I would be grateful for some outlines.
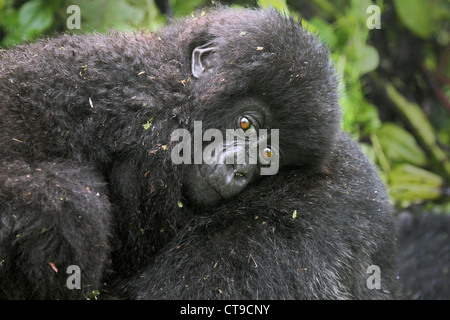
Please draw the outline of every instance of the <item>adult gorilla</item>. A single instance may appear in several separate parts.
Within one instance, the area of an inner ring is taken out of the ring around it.
[[[177,22],[156,33],[68,36],[42,41],[3,52],[0,64],[0,214],[0,292],[6,298],[81,298],[100,287],[103,279],[120,279],[116,294],[132,297],[199,298],[219,297],[246,298],[390,298],[393,291],[393,237],[391,213],[383,187],[372,166],[354,144],[339,129],[340,114],[335,71],[328,57],[327,48],[297,23],[273,11],[222,9]],[[228,128],[249,139],[244,143],[223,142],[215,135],[213,156],[221,159],[244,155],[245,161],[239,164],[207,164],[197,159],[199,149],[203,156],[209,143],[199,146],[194,130],[196,121],[202,121],[202,130],[215,129],[225,135]],[[81,270],[82,290],[66,288],[68,265],[77,265]],[[368,289],[366,269],[373,264],[381,269],[381,289]],[[194,152],[179,147],[175,132],[182,132],[184,142],[194,135]],[[261,177],[262,171],[273,165],[280,171],[276,176]],[[256,157],[248,150],[256,140],[260,154]],[[195,164],[174,164],[174,155],[186,160]]]

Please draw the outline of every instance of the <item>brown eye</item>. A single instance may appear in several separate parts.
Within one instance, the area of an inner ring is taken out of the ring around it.
[[[264,158],[269,159],[270,159],[272,155],[272,151],[271,148],[266,148],[264,149],[262,154]]]
[[[245,117],[241,117],[239,123],[240,128],[244,130],[244,131],[250,128],[251,124],[250,120],[249,119]]]

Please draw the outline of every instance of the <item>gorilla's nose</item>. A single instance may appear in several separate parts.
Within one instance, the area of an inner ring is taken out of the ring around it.
[[[254,170],[256,165],[246,164],[236,164],[238,165],[234,165],[234,176],[237,177],[244,177],[248,175],[249,173],[253,174]]]

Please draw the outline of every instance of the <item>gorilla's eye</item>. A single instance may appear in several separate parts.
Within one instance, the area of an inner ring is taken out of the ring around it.
[[[268,146],[263,149],[259,151],[259,165],[263,167],[271,165],[271,163],[276,162],[279,160],[278,157],[278,152],[271,147],[272,146]]]
[[[245,117],[241,117],[239,121],[239,127],[243,130],[245,131],[251,127],[252,125],[251,121],[247,118]]]
[[[269,160],[270,159],[272,155],[272,151],[271,148],[265,148],[262,153],[262,155],[265,159]]]

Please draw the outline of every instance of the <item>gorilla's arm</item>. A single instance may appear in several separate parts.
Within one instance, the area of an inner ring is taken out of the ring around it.
[[[101,287],[102,276],[109,259],[110,207],[106,185],[93,167],[88,165],[82,166],[73,161],[65,160],[56,160],[52,162],[35,162],[32,166],[18,160],[11,162],[0,162],[0,211],[1,215],[0,234],[0,298],[19,299],[81,298],[88,297]],[[82,271],[83,280],[80,288],[69,290],[65,285],[69,275],[66,269],[71,265],[77,265]]]
[[[285,168],[275,176],[266,177],[231,200],[208,210],[201,210],[186,226],[155,258],[144,271],[134,278],[122,280],[113,292],[124,297],[144,299],[303,299],[390,298],[395,297],[395,262],[391,210],[387,201],[386,191],[375,170],[352,140],[343,135],[331,153],[328,169],[329,173],[312,173],[296,168]],[[381,289],[369,289],[366,282],[370,274],[365,273],[370,265],[378,265],[381,270]]]
[[[0,52],[0,286],[7,298],[83,298],[89,290],[98,289],[112,249],[106,235],[114,233],[114,250],[123,252],[117,265],[135,265],[129,261],[139,261],[136,248],[155,247],[173,232],[170,219],[160,219],[156,209],[173,207],[173,212],[178,212],[177,200],[181,199],[180,174],[175,174],[170,159],[162,146],[167,148],[171,131],[186,119],[179,107],[188,105],[182,80],[186,78],[181,69],[180,51],[151,34],[126,34],[115,33],[108,35],[64,36],[14,48]],[[86,290],[69,290],[65,288],[68,265],[79,265]],[[148,217],[140,212],[153,212]],[[58,271],[54,271],[49,263],[53,264]],[[147,248],[144,257],[149,255]]]

